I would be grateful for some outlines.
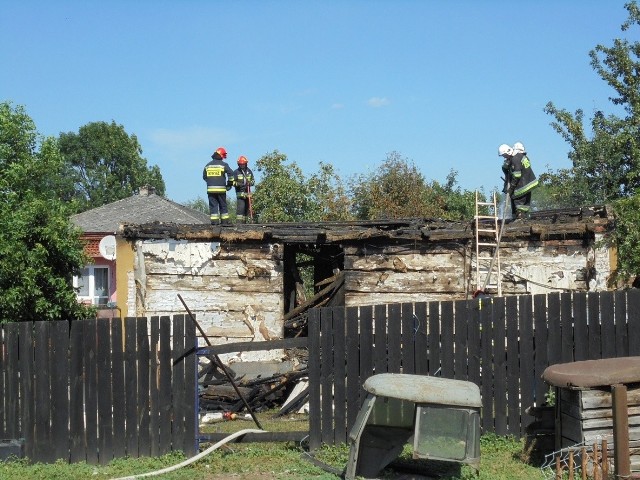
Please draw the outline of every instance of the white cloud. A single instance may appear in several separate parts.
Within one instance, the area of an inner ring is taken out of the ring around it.
[[[390,101],[385,97],[371,97],[367,102],[367,103],[370,107],[377,108],[389,105]]]
[[[343,109],[345,107],[344,104],[340,103],[335,103],[331,105],[331,109],[336,110]]]

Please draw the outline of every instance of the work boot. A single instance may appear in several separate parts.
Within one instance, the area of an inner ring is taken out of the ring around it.
[[[230,223],[229,219],[222,219],[221,224],[225,225],[230,224]]]

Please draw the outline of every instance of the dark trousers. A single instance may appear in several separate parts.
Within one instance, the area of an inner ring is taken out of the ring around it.
[[[524,195],[516,198],[511,198],[512,214],[516,216],[519,212],[524,214],[529,213],[530,209],[531,197],[531,192],[529,192]]]
[[[249,219],[249,202],[250,202],[249,198],[243,197],[237,197],[237,201],[236,216],[238,222],[242,222],[246,223]]]
[[[209,192],[208,197],[210,216],[211,223],[220,223],[220,221],[226,224],[229,218],[226,196],[226,193],[213,193]]]

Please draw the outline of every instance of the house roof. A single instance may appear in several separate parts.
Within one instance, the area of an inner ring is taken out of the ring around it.
[[[209,215],[187,207],[155,194],[152,189],[141,188],[139,193],[128,197],[72,216],[71,221],[86,233],[116,233],[121,223],[145,224],[157,222],[168,222],[178,224],[184,224],[197,225],[210,223]]]

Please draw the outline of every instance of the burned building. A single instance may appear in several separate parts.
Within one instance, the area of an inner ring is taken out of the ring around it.
[[[288,329],[304,328],[306,310],[315,306],[351,306],[471,298],[478,287],[476,252],[478,236],[474,222],[412,218],[379,221],[304,223],[245,224],[220,226],[155,223],[140,225],[122,224],[117,236],[118,280],[117,304],[124,316],[158,316],[185,313],[179,293],[213,341],[258,341],[282,338]],[[609,289],[608,282],[615,265],[615,254],[603,241],[612,222],[605,206],[537,212],[528,220],[509,223],[504,226],[499,248],[501,261],[500,274],[503,295],[547,293],[555,291],[593,291]]]

